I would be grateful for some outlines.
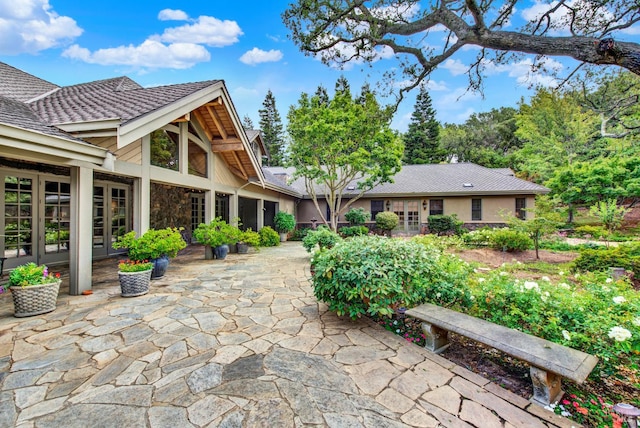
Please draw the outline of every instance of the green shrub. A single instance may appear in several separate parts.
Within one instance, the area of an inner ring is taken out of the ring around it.
[[[331,249],[316,252],[312,258],[312,280],[315,296],[320,300],[328,304],[330,310],[340,315],[347,314],[353,319],[365,314],[374,315],[389,315],[398,307],[411,307],[429,301],[445,306],[449,306],[455,303],[466,307],[471,301],[464,285],[470,271],[469,265],[454,256],[441,254],[437,249],[402,239],[394,239],[377,236],[361,236],[339,242]]]
[[[208,223],[200,223],[193,232],[193,237],[201,244],[216,247],[226,244],[236,244],[240,238],[241,232],[236,226],[229,224],[221,217],[217,217]]]
[[[128,251],[128,257],[132,260],[147,260],[159,258],[165,255],[171,258],[176,257],[177,253],[186,247],[186,243],[180,234],[181,229],[169,227],[164,229],[149,229],[141,237],[136,237],[136,231],[131,231],[121,236],[111,245],[115,249],[126,248]]]
[[[294,230],[296,225],[295,217],[291,214],[283,211],[279,211],[274,218],[274,226],[275,230],[279,233],[288,233]]]
[[[260,239],[260,246],[265,247],[271,247],[280,245],[280,238],[278,233],[269,226],[265,226],[259,231]]]
[[[532,248],[533,243],[530,237],[524,232],[506,228],[501,228],[492,230],[489,244],[491,248],[504,251],[511,252],[523,251]]]
[[[507,327],[515,329],[598,356],[600,360],[592,376],[610,376],[630,379],[640,374],[636,352],[640,351],[640,296],[626,279],[614,281],[605,273],[588,273],[561,279],[556,283],[546,276],[536,280],[515,279],[505,271],[493,271],[492,273],[475,275],[467,284],[474,298],[472,308],[462,308],[466,313]],[[615,338],[615,327],[624,329],[631,335],[626,338]]]
[[[430,233],[438,235],[445,234],[450,234],[452,233],[459,234],[462,228],[463,222],[457,219],[457,217],[454,213],[454,215],[432,215],[428,216],[428,225]]]
[[[438,236],[429,234],[427,235],[417,235],[411,238],[414,241],[419,243],[423,245],[434,247],[441,251],[448,249],[459,249],[463,248],[465,242],[464,242],[462,237],[456,235],[448,236]]]
[[[582,272],[591,271],[589,272],[606,271],[611,267],[619,267],[633,271],[636,278],[640,277],[640,243],[633,243],[631,244],[623,244],[616,247],[611,247],[607,248],[603,246],[597,248],[585,249],[581,250],[579,257],[574,260],[572,265],[574,270]]]
[[[313,230],[312,228],[304,227],[303,228],[299,228],[293,231],[293,232],[289,238],[289,240],[296,241],[302,241],[304,237],[308,234],[309,231]]]
[[[351,226],[357,226],[364,225],[371,217],[371,213],[364,210],[364,208],[353,208],[345,214],[345,219],[349,222]]]
[[[483,246],[489,246],[491,242],[491,237],[494,230],[488,227],[483,227],[483,228],[475,230],[461,236],[463,240],[468,246],[476,247]]]
[[[237,242],[242,242],[250,246],[255,247],[259,247],[261,243],[261,237],[259,233],[254,231],[250,228],[240,233],[239,241]]]
[[[380,212],[376,215],[375,219],[377,228],[384,231],[390,231],[397,227],[399,220],[398,215],[390,211],[383,211],[385,212]]]
[[[342,239],[339,235],[331,230],[325,226],[321,226],[314,230],[310,231],[303,239],[303,247],[310,253],[317,245],[320,249],[324,249],[331,248],[338,242]]]
[[[603,237],[607,234],[606,230],[602,226],[586,225],[582,225],[584,226],[579,226],[575,228],[574,233],[580,237],[585,238],[590,238],[599,239]]]
[[[359,226],[349,226],[343,227],[339,229],[339,233],[344,237],[348,237],[366,235],[369,233],[369,229],[365,226],[361,225]]]

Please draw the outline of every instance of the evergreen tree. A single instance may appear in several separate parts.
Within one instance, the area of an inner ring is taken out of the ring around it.
[[[404,161],[407,164],[438,163],[447,160],[447,153],[440,143],[439,132],[440,125],[435,118],[435,112],[433,108],[431,99],[425,87],[422,86],[416,100],[408,130],[404,137],[405,148]]]
[[[252,119],[247,115],[245,115],[242,120],[242,125],[245,130],[251,130],[255,129],[254,126]]]
[[[346,96],[351,96],[350,85],[348,81],[344,75],[341,75],[337,80],[335,84],[335,93],[338,94],[343,94]]]
[[[329,97],[326,88],[321,85],[319,85],[314,95],[318,98],[318,102],[321,104],[325,104],[325,105],[329,103]]]
[[[284,162],[284,146],[283,127],[281,119],[276,106],[276,101],[270,89],[263,102],[263,109],[259,109],[260,123],[260,128],[262,132],[264,141],[270,156],[269,166],[283,166]]]

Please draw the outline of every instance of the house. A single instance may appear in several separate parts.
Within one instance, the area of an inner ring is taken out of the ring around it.
[[[548,193],[549,189],[540,185],[516,178],[511,170],[507,168],[492,169],[469,163],[405,165],[400,172],[393,177],[393,182],[379,185],[365,193],[363,197],[353,203],[354,208],[361,207],[372,214],[372,220],[380,211],[394,211],[399,217],[400,223],[396,232],[408,234],[416,234],[426,229],[428,215],[455,215],[469,228],[473,229],[487,225],[495,226],[504,224],[503,214],[511,213],[521,218],[531,218],[533,214],[530,209],[535,208],[535,195]],[[294,169],[272,167],[263,169],[288,183],[304,196],[297,207],[297,219],[299,226],[311,226],[316,219],[318,224],[322,223],[322,217],[329,218],[328,206],[325,200],[319,201],[322,214],[318,212],[305,188],[304,179],[290,180]],[[344,197],[348,200],[356,195],[357,183],[351,183],[347,188]],[[338,220],[342,223],[347,224],[343,214]],[[317,194],[322,195],[322,189],[318,188]]]
[[[91,260],[114,254],[111,244],[130,229],[142,233],[151,227],[182,226],[188,232],[199,224],[219,216],[229,220],[239,217],[243,225],[257,230],[270,223],[278,210],[293,212],[300,193],[261,168],[262,156],[267,154],[258,132],[245,132],[223,80],[217,80],[144,88],[126,76],[62,87],[0,62],[0,189],[2,193],[0,227],[4,232],[0,238],[5,270],[32,261],[38,263],[70,263],[70,294],[78,294],[91,288]]]

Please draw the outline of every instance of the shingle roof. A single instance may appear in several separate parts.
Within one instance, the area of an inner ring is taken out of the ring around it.
[[[271,171],[272,168],[263,168],[263,174],[266,182],[272,186],[286,191],[289,193],[295,194],[301,198],[304,192],[300,192],[299,189],[293,187],[287,184],[286,182]]]
[[[7,64],[0,62],[0,95],[15,100],[26,102],[58,88],[58,86],[13,67]]]
[[[31,103],[32,108],[48,123],[57,124],[120,118],[123,123],[147,114],[212,85],[220,81],[217,80],[144,88],[125,76],[116,78],[97,81],[65,87],[49,95]]]
[[[442,196],[446,195],[501,194],[531,194],[546,193],[550,190],[543,186],[505,174],[504,170],[487,168],[471,163],[459,163],[455,164],[443,164],[405,165],[400,172],[393,177],[394,182],[382,184],[367,192],[365,196],[398,196],[427,195]],[[274,174],[293,175],[294,170],[290,168],[269,167],[264,169]],[[306,194],[303,178],[289,184],[301,193]]]
[[[55,127],[45,123],[32,111],[28,105],[19,101],[2,96],[0,96],[0,123],[1,123],[49,135],[79,142],[87,143],[74,137]]]

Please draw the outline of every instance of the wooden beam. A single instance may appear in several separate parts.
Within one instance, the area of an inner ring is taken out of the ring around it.
[[[231,165],[227,165],[230,171],[234,174],[246,180],[248,180],[248,176],[244,175],[242,171],[235,167]]]
[[[210,106],[223,105],[223,101],[222,97],[217,97],[217,98],[210,102],[205,104],[205,106]]]
[[[197,111],[194,111],[196,118],[198,121],[202,126],[207,137],[210,141],[213,141],[214,137],[210,130],[208,128],[206,122],[204,118],[200,112],[196,110]]]
[[[206,106],[207,110],[211,116],[223,139],[225,140],[229,137],[223,125],[221,120],[218,115],[210,106]]]
[[[237,163],[239,168],[242,172],[244,178],[248,179],[248,175],[247,172],[242,164],[242,163],[237,153],[238,152],[230,152]]]
[[[190,113],[188,113],[184,115],[184,116],[172,121],[172,123],[175,123],[186,122],[190,121]]]
[[[228,152],[243,151],[244,147],[242,143],[238,142],[234,143],[224,142],[225,143],[213,144],[212,145],[212,151],[215,152]]]

